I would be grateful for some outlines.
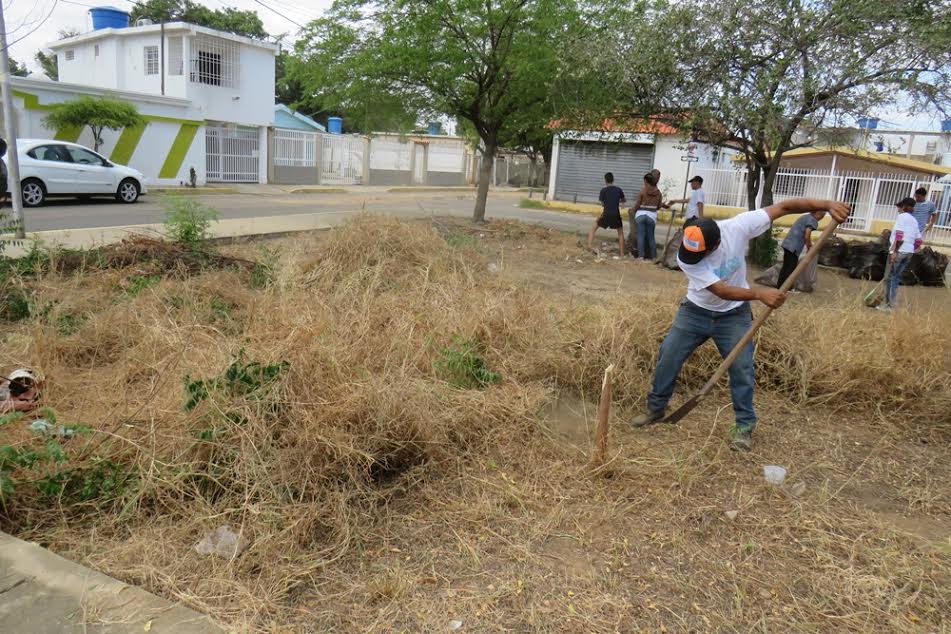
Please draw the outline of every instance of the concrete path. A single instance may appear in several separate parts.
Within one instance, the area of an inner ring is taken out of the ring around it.
[[[213,623],[208,617],[64,559],[41,547],[0,533],[0,632],[30,634],[126,634],[148,632],[155,634],[218,634],[226,631]]]

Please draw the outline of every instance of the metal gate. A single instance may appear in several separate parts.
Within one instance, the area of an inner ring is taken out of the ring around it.
[[[321,144],[320,167],[321,171],[320,182],[324,184],[337,184],[350,185],[361,184],[363,177],[364,151],[365,143],[363,137],[327,134],[321,136]]]
[[[256,127],[218,126],[208,125],[205,132],[206,144],[206,169],[208,181],[239,183],[259,181],[259,132]]]
[[[597,201],[600,191],[604,185],[603,177],[606,172],[613,172],[616,184],[624,190],[627,200],[632,202],[642,187],[644,175],[652,170],[654,157],[654,144],[632,144],[577,141],[560,141],[555,188],[555,198],[561,200],[574,200],[576,195],[579,201]]]

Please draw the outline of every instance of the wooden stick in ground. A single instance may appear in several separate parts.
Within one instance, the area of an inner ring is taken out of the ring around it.
[[[603,464],[605,460],[607,451],[607,439],[608,435],[610,407],[612,395],[612,376],[614,369],[614,365],[612,364],[606,368],[602,384],[602,390],[598,410],[598,425],[596,435],[596,440],[595,451],[591,461],[593,466],[599,466]]]

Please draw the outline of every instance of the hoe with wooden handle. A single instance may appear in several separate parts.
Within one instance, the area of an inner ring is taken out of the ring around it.
[[[679,408],[665,418],[661,422],[672,424],[679,422],[707,395],[732,365],[741,352],[750,342],[757,332],[773,311],[773,308],[767,307],[765,311],[756,319],[748,330],[719,366],[712,376],[702,388]],[[796,268],[779,289],[784,292],[788,292],[802,272],[818,254],[823,244],[838,226],[838,222],[832,219],[817,241],[813,245],[805,257],[800,260]]]

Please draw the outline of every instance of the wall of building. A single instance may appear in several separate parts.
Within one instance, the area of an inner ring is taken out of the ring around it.
[[[878,143],[882,144],[883,152],[914,158],[931,161],[935,155],[951,152],[951,135],[937,131],[905,131],[872,129],[874,130],[856,130],[853,134],[853,143],[856,147],[863,148],[871,152],[878,152]],[[933,144],[933,150],[929,152],[929,144]]]
[[[189,180],[189,168],[195,168],[199,184],[205,183],[205,157],[204,128],[201,121],[190,118],[189,104],[181,100],[156,98],[125,93],[109,93],[114,96],[132,102],[149,122],[140,134],[132,130],[104,131],[100,153],[111,160],[128,165],[143,172],[149,184],[176,185]],[[78,131],[61,131],[48,129],[44,122],[52,104],[68,101],[85,94],[97,96],[106,92],[62,83],[13,78],[14,104],[18,134],[22,138],[57,138],[82,144],[91,148],[93,144],[92,133],[88,128]]]

